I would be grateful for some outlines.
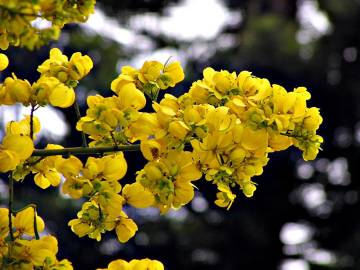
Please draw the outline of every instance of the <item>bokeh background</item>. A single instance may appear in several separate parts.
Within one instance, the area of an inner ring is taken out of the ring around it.
[[[76,269],[93,269],[106,266],[109,261],[118,258],[129,259],[147,257],[161,260],[169,270],[218,269],[226,270],[251,269],[307,270],[312,269],[360,269],[360,222],[359,181],[360,165],[360,63],[359,59],[360,37],[360,0],[148,0],[98,0],[96,11],[85,24],[67,26],[58,41],[33,52],[11,47],[7,52],[11,62],[6,72],[0,75],[2,80],[12,72],[31,81],[38,79],[37,65],[47,58],[50,47],[59,47],[68,55],[76,51],[89,54],[96,66],[76,89],[82,113],[86,111],[86,95],[93,94],[111,95],[110,83],[119,73],[121,66],[129,64],[139,68],[145,60],[180,60],[186,71],[186,80],[170,92],[177,96],[189,89],[193,81],[201,78],[203,69],[208,66],[235,71],[248,70],[258,77],[264,77],[291,90],[298,86],[306,86],[312,94],[310,105],[320,107],[324,122],[319,132],[324,138],[323,150],[315,161],[304,163],[299,152],[292,148],[284,152],[272,154],[263,175],[253,179],[260,185],[253,198],[247,199],[239,193],[237,199],[229,211],[220,209],[213,204],[216,189],[204,181],[198,185],[200,189],[192,203],[178,211],[162,216],[154,209],[136,210],[128,208],[127,212],[139,224],[139,230],[135,237],[125,245],[117,243],[115,234],[107,233],[101,242],[84,238],[80,239],[70,231],[67,222],[75,216],[83,201],[65,198],[56,187],[43,191],[36,187],[31,179],[26,179],[24,183],[15,185],[15,208],[30,202],[39,204],[39,213],[46,220],[47,232],[58,236],[60,249],[59,257],[71,259]],[[38,140],[39,149],[49,142],[72,146],[81,146],[80,136],[74,129],[75,121],[73,109],[60,110],[43,108],[35,112],[44,127]],[[5,122],[29,113],[29,108],[13,107],[0,107],[1,134]],[[130,169],[122,183],[134,181],[134,173],[146,163],[135,153],[126,153]],[[7,198],[7,181],[4,175],[0,181],[0,203],[5,205]],[[39,27],[46,27],[46,21],[34,21]]]

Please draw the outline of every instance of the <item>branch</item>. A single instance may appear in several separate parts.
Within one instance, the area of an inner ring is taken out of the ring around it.
[[[59,149],[44,149],[34,150],[32,156],[40,156],[40,157],[44,156],[65,155],[65,156],[70,155],[84,155],[101,154],[109,152],[126,151],[124,152],[131,151],[138,151],[140,150],[140,146],[139,144],[136,144],[132,145],[113,146],[109,147],[74,147]]]

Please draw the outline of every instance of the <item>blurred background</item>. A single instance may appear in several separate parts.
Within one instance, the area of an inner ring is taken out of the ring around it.
[[[107,96],[111,95],[110,83],[118,74],[122,65],[132,65],[139,68],[145,60],[158,60],[164,62],[169,58],[181,61],[186,73],[186,80],[170,92],[177,96],[188,90],[193,81],[202,78],[202,71],[206,66],[233,71],[249,70],[259,77],[267,77],[272,83],[281,84],[289,91],[298,86],[306,86],[313,95],[309,105],[320,107],[324,122],[319,132],[324,138],[323,150],[314,162],[304,162],[299,152],[293,149],[271,155],[263,175],[253,179],[260,185],[253,198],[247,199],[240,194],[229,212],[214,206],[215,187],[204,182],[198,185],[200,189],[192,203],[178,211],[162,216],[155,209],[135,210],[128,207],[127,212],[139,224],[139,230],[135,237],[125,245],[118,243],[115,234],[107,233],[100,243],[86,238],[80,239],[67,227],[67,222],[74,217],[82,204],[81,200],[72,200],[61,195],[57,187],[43,191],[36,187],[31,179],[15,186],[15,207],[19,208],[29,202],[37,202],[40,215],[45,219],[48,233],[55,234],[59,240],[59,258],[67,258],[72,261],[75,269],[93,269],[106,266],[109,261],[118,258],[130,259],[147,257],[161,260],[169,270],[256,269],[300,270],[319,269],[360,269],[360,204],[359,200],[360,148],[360,65],[359,57],[360,39],[360,0],[134,0],[98,0],[96,11],[85,24],[67,26],[58,41],[35,52],[12,48],[6,52],[10,60],[10,66],[1,76],[1,81],[13,71],[19,77],[33,81],[38,78],[37,65],[47,58],[50,47],[59,47],[68,55],[76,51],[89,54],[95,65],[94,70],[78,85],[77,91],[82,113],[86,111],[86,96],[98,93]],[[42,132],[38,139],[39,149],[49,142],[72,146],[81,146],[80,136],[75,130],[74,112],[70,109],[62,111],[47,107],[35,112],[42,122]],[[29,108],[1,106],[0,111],[1,134],[5,123],[29,113]],[[134,172],[145,164],[136,153],[126,153],[130,169],[122,183],[134,182]],[[7,181],[4,175],[0,181],[0,203],[5,205],[7,198]],[[40,27],[46,27],[46,21],[34,21]]]

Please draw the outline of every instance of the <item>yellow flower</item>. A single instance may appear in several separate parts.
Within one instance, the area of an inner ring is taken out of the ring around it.
[[[35,266],[41,266],[43,265],[45,261],[55,262],[56,260],[56,256],[55,256],[58,251],[58,244],[56,238],[52,236],[45,236],[40,239],[41,240],[36,240],[34,239],[30,241],[30,248],[29,250],[31,261],[34,265]]]
[[[6,55],[1,53],[0,54],[0,71],[2,71],[6,69],[9,63],[9,61]]]
[[[292,145],[292,141],[291,138],[288,137],[280,134],[270,134],[269,139],[269,147],[270,147],[275,151],[279,151],[284,150],[291,146]]]
[[[212,132],[213,131],[217,131],[224,132],[228,131],[233,128],[236,122],[236,116],[232,114],[229,113],[229,108],[225,107],[226,106],[222,106],[217,108],[209,110],[206,116],[206,123]]]
[[[35,184],[39,186],[40,188],[45,189],[49,187],[50,185],[53,186],[58,186],[60,183],[61,177],[60,173],[56,170],[56,164],[62,161],[62,157],[60,156],[49,156],[44,158],[35,164],[31,169],[32,172],[35,173],[34,180]],[[45,149],[62,149],[63,147],[59,145],[49,144],[48,144]]]
[[[118,239],[121,243],[125,243],[126,242],[135,235],[135,234],[138,229],[138,228],[135,222],[131,219],[122,211],[120,214],[120,215],[117,222],[116,228],[115,228]]]
[[[181,140],[185,138],[188,133],[189,133],[190,129],[183,121],[172,121],[169,125],[168,130],[170,134],[176,138]]]
[[[116,219],[121,211],[122,209],[123,204],[125,203],[125,198],[120,195],[114,192],[118,192],[121,190],[114,190],[116,191],[111,190],[106,187],[104,189],[99,192],[98,200],[99,202],[99,207],[101,207],[103,211],[105,211],[109,218],[112,219]]]
[[[81,161],[77,158],[74,156],[70,156],[69,158],[65,159],[63,159],[63,158],[57,161],[56,165],[56,169],[67,178],[72,176],[76,176],[79,175],[81,168],[82,170],[83,165]]]
[[[303,157],[305,161],[312,160],[314,160],[319,152],[321,144],[323,143],[323,139],[321,136],[317,135],[313,135],[307,139],[309,140],[304,142],[305,145],[299,148],[303,150]],[[297,143],[294,145],[298,147]]]
[[[0,104],[3,105],[12,105],[16,103],[16,101],[12,99],[12,98],[7,90],[7,89],[4,84],[0,84]]]
[[[30,98],[32,94],[32,89],[30,83],[26,80],[17,79],[15,75],[14,78],[8,77],[4,80],[4,85],[9,94],[9,95],[14,102],[17,102],[25,104],[23,105],[28,105],[30,102]]]
[[[56,253],[58,252],[57,241],[55,237],[51,236],[45,236],[38,240],[34,239],[30,240],[20,239],[16,239],[14,244],[13,253],[15,260],[21,262],[21,269],[33,269],[33,267],[40,267],[46,264],[53,264],[57,262],[56,257]]]
[[[163,265],[160,261],[147,259],[144,259],[140,260],[134,260],[130,261],[130,266],[132,270],[164,270],[164,266]]]
[[[161,72],[163,69],[163,64],[157,61],[146,61],[143,65],[139,72],[139,77],[138,75],[139,80],[143,83],[146,83],[152,81],[156,81],[160,76]]]
[[[30,116],[26,115],[24,119],[18,122],[12,121],[7,123],[6,128],[6,133],[9,134],[26,136],[30,136]],[[39,119],[35,116],[33,116],[33,138],[36,139],[36,138],[35,134],[39,132],[41,128]]]
[[[134,183],[129,185],[129,184],[125,185],[122,191],[122,194],[125,199],[127,203],[136,208],[145,208],[149,207],[153,205],[155,199],[152,193],[143,187],[140,183],[136,182]]]
[[[242,134],[241,144],[246,150],[250,150],[252,151],[260,149],[265,149],[268,145],[268,134],[265,129],[261,129],[255,130],[249,127],[245,127]]]
[[[61,176],[56,172],[52,171],[50,171],[43,173],[39,173],[35,175],[34,180],[35,184],[39,186],[40,188],[45,189],[49,187],[50,185],[54,186],[58,186],[60,183]]]
[[[100,176],[104,170],[104,163],[103,159],[93,158],[95,157],[89,157],[87,160],[87,161],[83,170],[83,176],[89,179],[95,179]]]
[[[102,158],[104,165],[103,177],[107,180],[110,181],[117,181],[123,178],[125,175],[127,171],[127,163],[122,152],[118,152],[115,154],[106,156]]]
[[[79,52],[77,52],[72,55],[69,62],[69,75],[75,80],[79,80],[88,74],[93,67],[93,63],[90,57],[86,55],[84,56]]]
[[[319,127],[323,120],[321,116],[318,108],[314,107],[312,107],[307,110],[305,115],[303,124],[305,129],[309,130],[310,131],[316,131]]]
[[[190,125],[192,124],[196,124],[202,120],[202,117],[198,109],[193,106],[189,106],[185,108],[184,113],[184,117],[183,115],[186,124]]]
[[[228,91],[232,89],[236,88],[236,72],[230,73],[228,71],[222,70],[222,71],[214,73],[212,79],[215,89],[214,93],[217,98],[222,98],[223,95],[227,94]]]
[[[129,137],[129,142],[133,142],[140,139],[142,140],[146,140],[149,136],[154,135],[160,130],[161,130],[161,127],[155,114],[147,113],[141,113],[138,119],[131,123],[125,132],[126,136]]]
[[[273,90],[270,83],[267,79],[263,79],[257,78],[257,90],[255,94],[249,98],[251,101],[260,102],[272,95]]]
[[[16,214],[14,221],[14,227],[16,227],[18,233],[21,234],[25,233],[26,234],[33,236],[35,235],[34,228],[34,219],[36,215],[36,219],[37,229],[39,233],[43,231],[45,227],[44,221],[35,212],[33,207],[27,207],[27,208]]]
[[[67,56],[62,54],[60,50],[56,48],[52,48],[50,52],[50,58],[45,61],[38,67],[38,71],[41,73],[41,77],[55,77],[59,82],[64,83],[64,86],[60,86],[62,87],[70,85],[73,87],[77,86],[78,81],[88,74],[91,69],[92,69],[93,65],[91,58],[78,52],[73,54],[69,61]],[[69,93],[65,93],[68,97]],[[63,99],[69,99],[67,97]],[[53,106],[59,106],[58,104]]]
[[[194,195],[194,186],[190,183],[192,182],[187,182],[175,181],[174,186],[174,195],[172,205],[174,208],[178,208],[188,203],[193,199]]]
[[[178,98],[170,94],[165,94],[163,99],[161,100],[159,104],[158,103],[154,103],[156,106],[153,105],[153,109],[157,112],[160,111],[165,114],[171,116],[172,116],[176,115],[180,108],[180,106]]]
[[[51,89],[48,95],[48,100],[51,105],[56,107],[65,108],[70,107],[75,101],[75,94],[74,89],[69,87],[62,83],[60,83],[56,85]]]
[[[149,139],[147,140],[142,140],[140,144],[140,148],[143,155],[149,161],[158,159],[160,157],[164,150],[164,146],[161,140]]]
[[[192,153],[184,151],[180,152],[174,151],[170,151],[167,156],[164,162],[167,166],[169,170],[169,172],[172,176],[176,176],[176,180],[180,182],[188,182],[197,180],[201,178],[202,174],[196,164]]]
[[[241,72],[240,72],[237,78],[237,84],[242,93],[248,96],[254,95],[256,91],[258,88],[258,78],[252,76],[250,71],[243,71]]]
[[[218,186],[218,190],[221,191],[217,193],[217,200],[215,200],[215,204],[219,206],[220,207],[227,208],[228,211],[236,198],[236,195],[232,193],[229,187],[225,185],[221,184],[218,185]]]
[[[252,182],[250,181],[246,181],[246,182],[242,184],[242,190],[245,196],[248,197],[252,197],[256,189],[256,185]]]
[[[311,94],[308,92],[306,87],[298,87],[294,89],[294,92],[301,95],[305,100],[309,100],[311,98]]]
[[[59,261],[54,264],[51,265],[51,269],[54,270],[73,270],[72,263],[66,259],[62,259],[64,260]]]
[[[107,268],[105,269],[96,269],[99,270],[164,270],[164,268],[163,264],[159,261],[155,260],[151,260],[146,258],[147,259],[140,259],[142,260],[134,259],[129,262],[120,259],[113,261],[109,263]]]
[[[246,109],[247,106],[245,102],[244,98],[238,96],[234,96],[224,105],[229,108],[231,113],[233,113],[237,115],[237,117],[241,117],[244,113]]]
[[[120,92],[123,86],[129,83],[134,83],[138,72],[137,70],[130,66],[123,66],[121,70],[121,74],[116,79],[112,81],[111,86],[111,90],[115,92],[117,95]]]
[[[134,83],[129,83],[124,85],[118,93],[120,106],[121,109],[132,108],[136,110],[139,110],[145,107],[146,103],[146,99],[143,93],[138,89],[136,87]]]
[[[68,225],[71,226],[71,230],[80,237],[87,235],[91,238],[100,241],[101,239],[101,233],[105,232],[105,228],[103,215],[99,208],[99,205],[94,201],[88,201],[83,204],[82,210],[78,212],[77,217],[79,218],[69,221]]]
[[[144,168],[144,172],[146,176],[146,178],[153,182],[162,178],[163,176],[163,174],[160,169],[157,165],[156,163],[150,162],[146,164]]]
[[[77,199],[81,198],[84,194],[84,187],[88,182],[88,180],[82,177],[77,177],[71,176],[71,174],[67,175],[69,176],[64,176],[67,178],[66,179],[62,187],[62,192],[65,194],[69,194],[73,199]]]
[[[196,103],[201,104],[207,103],[208,99],[210,95],[210,87],[205,83],[199,80],[193,83],[189,91],[189,94],[190,96]]]
[[[33,141],[27,136],[9,134],[4,137],[3,142],[3,147],[4,149],[9,150],[15,152],[21,161],[23,161],[27,159],[31,156],[34,149]]]
[[[14,170],[20,162],[20,159],[18,155],[13,151],[6,150],[0,149],[0,172],[7,172],[11,170]]]
[[[84,223],[79,219],[74,219],[69,221],[68,225],[71,226],[71,230],[77,235],[81,238],[88,234],[91,231],[90,226],[90,225],[86,223]]]
[[[123,260],[119,259],[114,261],[113,261],[109,263],[107,270],[130,270],[133,268],[131,268],[129,263]]]
[[[243,148],[239,147],[236,147],[230,154],[230,158],[234,167],[238,166],[242,163],[245,158],[247,153]]]
[[[0,208],[0,239],[3,238],[4,238],[8,235],[9,231],[9,218],[8,213],[9,215],[9,210],[6,208]],[[1,255],[1,251],[0,253]]]
[[[183,81],[185,76],[182,68],[180,62],[176,61],[166,65],[163,70],[163,72],[160,76],[158,83],[161,89],[166,89],[169,87],[173,87],[178,83],[182,81]]]
[[[62,54],[61,50],[60,50],[57,48],[52,48],[50,51],[50,56],[48,60],[44,61],[44,63],[38,67],[37,71],[41,73],[45,73],[50,71],[50,69],[56,66],[67,64],[68,60],[67,56]]]

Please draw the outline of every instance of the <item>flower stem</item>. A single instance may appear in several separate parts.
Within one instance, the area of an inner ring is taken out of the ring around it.
[[[40,239],[37,226],[37,208],[35,204],[32,204],[32,206],[34,210],[34,216],[33,223],[34,229],[35,239],[38,240]]]
[[[77,119],[77,121],[79,121],[81,117],[81,115],[78,103],[75,99],[74,105],[73,103],[73,107],[74,107]],[[88,146],[85,133],[82,130],[81,132],[82,142],[82,146],[84,147],[88,147]]]
[[[32,104],[31,106],[30,119],[30,136],[31,140],[33,140],[34,134],[34,119],[33,119],[34,117],[35,105]]]

